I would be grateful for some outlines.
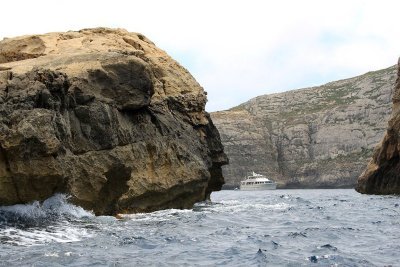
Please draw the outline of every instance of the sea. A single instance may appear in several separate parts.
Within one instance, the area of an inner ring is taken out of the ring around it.
[[[96,216],[91,212],[68,203],[68,196],[56,195],[41,203],[37,202],[25,205],[4,206],[0,208],[0,266],[205,266],[400,266],[400,196],[388,196],[362,195],[351,189],[321,190],[222,191],[213,193],[210,201],[196,204],[193,209],[183,210],[172,209],[143,214],[128,214],[119,219],[109,216]]]

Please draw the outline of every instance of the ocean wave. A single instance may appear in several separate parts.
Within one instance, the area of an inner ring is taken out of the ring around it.
[[[238,201],[234,201],[228,200],[230,201],[222,201],[219,203],[215,204],[212,208],[213,209],[209,209],[210,212],[226,212],[239,213],[247,211],[255,210],[262,211],[282,211],[286,210],[290,208],[290,205],[286,203],[282,202],[273,204],[253,203],[242,203]]]
[[[0,230],[0,243],[18,246],[27,246],[40,245],[50,243],[65,243],[81,241],[83,238],[87,238],[93,236],[93,234],[88,232],[88,231],[79,227],[69,226],[64,225],[63,227],[52,227],[43,229],[22,229],[15,227],[11,227],[4,229]]]
[[[22,222],[32,220],[42,220],[48,218],[54,219],[58,217],[61,218],[65,217],[70,218],[75,218],[94,217],[93,213],[82,208],[67,202],[69,197],[63,194],[56,194],[43,202],[35,201],[29,204],[20,204],[8,206],[0,206],[0,223],[6,223],[12,221],[18,222]]]
[[[48,243],[51,242],[75,242],[81,240],[81,238],[91,236],[89,232],[81,227],[82,219],[95,217],[93,213],[85,210],[68,202],[68,196],[61,194],[57,194],[42,202],[36,201],[29,204],[20,204],[9,206],[0,206],[0,243],[21,246],[28,246]]]
[[[194,211],[191,209],[165,209],[167,210],[162,210],[149,213],[124,214],[119,215],[124,219],[129,219],[137,221],[167,221],[175,218],[183,214],[191,213]]]

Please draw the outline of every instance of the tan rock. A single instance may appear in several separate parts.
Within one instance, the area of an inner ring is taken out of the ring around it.
[[[204,90],[186,70],[141,34],[131,33],[121,29],[96,28],[73,32],[26,36],[3,40],[0,45],[0,204],[13,204],[45,199],[58,192],[69,193],[74,202],[99,214],[113,214],[125,212],[149,211],[166,208],[189,208],[197,201],[205,200],[213,190],[219,190],[223,183],[221,166],[227,162],[217,131],[204,109],[207,100]]]

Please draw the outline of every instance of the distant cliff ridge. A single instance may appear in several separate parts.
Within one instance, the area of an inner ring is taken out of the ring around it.
[[[218,133],[205,109],[206,95],[203,89],[186,70],[141,34],[132,33],[119,29],[97,28],[71,32],[26,36],[2,40],[0,44],[0,206],[46,199],[55,193],[66,193],[72,196],[72,201],[99,214],[150,211],[167,208],[190,208],[195,202],[207,199],[213,190],[219,190],[224,182],[220,166],[228,163]]]
[[[353,78],[332,82],[321,86],[257,97],[230,110],[211,113],[212,118],[221,135],[221,139],[231,164],[222,168],[227,188],[235,188],[248,172],[252,170],[263,173],[276,180],[281,188],[343,188],[354,187],[358,177],[367,164],[374,148],[385,132],[387,119],[390,117],[392,89],[396,79],[396,67],[389,68],[364,74]]]
[[[374,194],[400,194],[400,60],[399,58],[396,84],[394,85],[393,102],[393,111],[387,125],[387,130],[384,137],[374,150],[373,156],[367,167],[358,180],[356,190],[361,193]]]

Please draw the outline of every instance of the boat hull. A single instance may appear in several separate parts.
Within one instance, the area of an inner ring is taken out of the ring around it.
[[[275,190],[277,185],[276,183],[272,183],[270,184],[262,184],[244,185],[240,185],[240,190],[245,191],[249,191],[266,190]]]

